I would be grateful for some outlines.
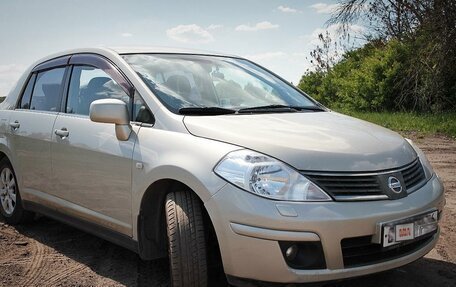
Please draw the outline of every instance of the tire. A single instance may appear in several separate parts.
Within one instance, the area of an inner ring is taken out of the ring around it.
[[[16,225],[24,223],[31,221],[34,217],[34,213],[27,211],[23,208],[16,177],[13,169],[10,163],[6,157],[0,160],[0,212],[3,217],[8,224],[12,225]]]
[[[166,197],[165,208],[165,214],[168,240],[171,286],[176,287],[206,287],[208,279],[207,270],[206,245],[205,234],[201,205],[199,199],[191,191],[170,192]]]

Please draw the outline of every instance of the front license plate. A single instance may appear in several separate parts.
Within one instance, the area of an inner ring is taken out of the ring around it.
[[[408,218],[402,220],[385,223],[382,226],[383,233],[382,236],[383,247],[387,247],[393,245],[409,240],[412,240],[423,235],[427,234],[436,230],[438,226],[438,211],[433,211],[428,213]]]

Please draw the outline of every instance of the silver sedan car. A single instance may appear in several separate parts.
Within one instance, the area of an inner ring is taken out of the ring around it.
[[[229,283],[239,286],[256,282],[313,282],[340,279],[383,271],[407,264],[422,257],[434,247],[440,234],[438,224],[445,201],[443,186],[422,151],[410,141],[387,129],[331,111],[271,72],[241,57],[211,53],[155,48],[91,48],[66,51],[41,59],[26,71],[0,107],[0,210],[7,223],[17,224],[30,220],[38,213],[57,219],[137,252],[143,260],[169,257],[172,286],[207,286],[209,258],[221,258]]]

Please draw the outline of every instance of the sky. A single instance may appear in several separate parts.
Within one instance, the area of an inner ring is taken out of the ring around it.
[[[297,84],[302,75],[310,66],[310,62],[306,58],[318,42],[318,34],[328,29],[335,34],[335,26],[326,27],[326,23],[336,5],[333,0],[202,0],[198,1],[186,0],[54,0],[0,0],[0,96],[6,95],[26,68],[40,58],[59,51],[81,47],[155,46],[178,47],[220,52],[242,56],[261,64],[289,81]]]

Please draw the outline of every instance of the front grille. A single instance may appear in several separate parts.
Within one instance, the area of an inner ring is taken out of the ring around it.
[[[413,241],[403,243],[385,248],[383,248],[381,244],[376,244],[371,242],[371,236],[356,237],[343,239],[341,242],[341,246],[343,255],[344,267],[346,268],[350,268],[373,264],[379,263],[405,256],[417,251],[429,243],[432,239],[435,232],[426,235]]]
[[[307,172],[303,171],[302,173],[328,193],[336,200],[342,201],[365,200],[377,200],[388,199],[389,189],[388,184],[386,180],[389,174],[397,176],[401,173],[407,194],[412,192],[421,186],[425,179],[424,171],[420,162],[417,158],[415,161],[405,167],[394,170],[386,171],[381,171],[370,173],[351,173],[349,174],[341,172]]]
[[[425,176],[423,168],[419,160],[414,161],[410,166],[403,170],[402,169],[402,174],[404,181],[405,182],[407,191],[413,191],[414,187],[419,187],[419,184],[423,182],[425,180]]]
[[[334,198],[338,199],[342,199],[346,197],[361,196],[383,196],[384,195],[379,182],[376,176],[357,176],[353,175],[349,176],[339,175],[306,175],[318,185],[326,191],[330,193]]]

